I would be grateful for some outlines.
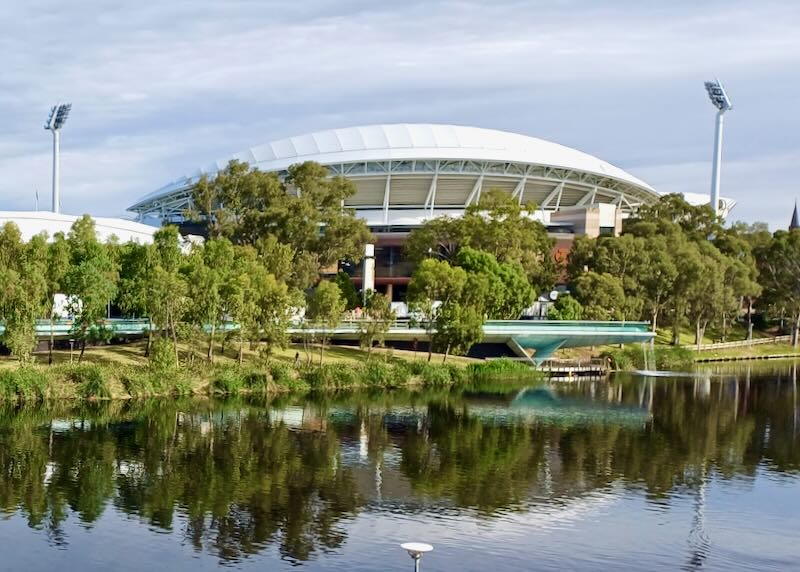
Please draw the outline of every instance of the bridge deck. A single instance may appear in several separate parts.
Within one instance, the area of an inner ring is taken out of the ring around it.
[[[542,320],[489,320],[484,325],[484,342],[505,344],[520,357],[531,359],[530,350],[535,352],[532,361],[539,363],[551,356],[553,352],[560,348],[584,347],[610,344],[650,342],[654,337],[647,322],[554,321]],[[358,340],[360,328],[359,322],[345,321],[335,328],[327,330],[311,326],[294,326],[289,329],[289,334],[297,338],[307,334],[319,335],[325,332],[331,339]],[[392,325],[386,335],[386,341],[427,341],[429,335],[424,328],[407,321],[398,321]],[[133,337],[145,335],[149,327],[149,321],[140,319],[110,319],[105,322],[117,337]],[[52,323],[42,319],[36,326],[37,336],[41,339],[47,339],[52,335],[58,339],[68,339],[75,336],[72,320],[57,320]],[[236,324],[227,323],[217,331],[231,331],[236,329]],[[4,326],[0,325],[0,334],[4,333]]]

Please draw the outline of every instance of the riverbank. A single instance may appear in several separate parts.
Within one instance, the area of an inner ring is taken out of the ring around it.
[[[69,352],[54,352],[54,365],[42,365],[47,355],[39,356],[39,363],[23,366],[14,360],[4,359],[0,365],[0,401],[62,399],[83,399],[96,400],[195,395],[234,395],[258,393],[276,393],[424,387],[447,387],[499,376],[538,379],[543,375],[521,363],[503,359],[490,361],[450,358],[443,364],[440,356],[428,363],[426,353],[373,351],[371,356],[357,348],[334,347],[327,349],[321,365],[318,350],[308,361],[301,348],[289,348],[266,359],[248,351],[241,366],[235,357],[221,354],[212,365],[194,353],[192,348],[181,347],[184,363],[176,368],[171,352],[153,348],[163,354],[147,360],[142,343],[90,349],[81,364],[69,359]]]
[[[611,369],[619,371],[648,370],[673,371],[685,371],[697,364],[705,363],[780,359],[785,360],[800,359],[800,353],[789,344],[781,342],[773,344],[765,344],[726,349],[697,351],[689,347],[655,346],[652,351],[632,346],[621,349],[615,348],[606,349],[599,355],[611,360]]]

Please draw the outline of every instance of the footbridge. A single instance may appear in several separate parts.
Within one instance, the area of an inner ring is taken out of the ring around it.
[[[655,337],[648,322],[583,321],[522,320],[490,320],[484,323],[482,343],[505,344],[518,357],[530,360],[537,365],[549,358],[557,349],[605,345],[649,342]],[[394,323],[385,336],[386,341],[428,342],[428,333],[424,328],[407,321],[399,321]],[[332,339],[357,340],[359,336],[359,324],[355,321],[342,323],[327,333]],[[291,330],[301,336],[303,329],[299,328]]]
[[[517,357],[528,359],[537,364],[550,357],[557,349],[605,345],[649,342],[655,337],[647,322],[578,321],[525,320],[491,320],[484,323],[484,343],[506,344]],[[363,324],[356,321],[346,321],[331,329],[324,329],[311,324],[296,324],[289,328],[289,334],[296,340],[308,335],[317,337],[323,334],[334,340],[357,341]],[[396,321],[390,327],[385,337],[386,341],[409,342],[428,342],[428,334],[426,329],[409,321]],[[107,319],[104,326],[112,331],[113,336],[125,338],[145,336],[150,326],[148,320],[136,319]],[[51,335],[57,339],[70,339],[75,336],[74,325],[71,320],[57,320],[52,323],[48,321],[39,321],[36,328],[38,338],[49,339]],[[236,324],[228,323],[217,331],[233,331],[237,329]],[[4,327],[0,324],[0,334],[4,333]]]

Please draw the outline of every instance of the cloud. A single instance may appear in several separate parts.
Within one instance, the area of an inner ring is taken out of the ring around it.
[[[113,3],[102,0],[78,0],[66,4],[43,0],[7,5],[0,33],[4,67],[0,88],[0,208],[15,205],[35,187],[49,187],[49,140],[40,128],[50,104],[69,98],[75,105],[64,135],[63,195],[75,210],[98,209],[98,214],[119,214],[129,200],[215,159],[268,140],[321,128],[385,121],[421,121],[466,123],[527,133],[573,146],[634,170],[707,161],[714,119],[699,82],[717,73],[728,81],[736,105],[725,152],[733,160],[795,152],[798,120],[783,113],[767,94],[778,81],[783,91],[800,87],[794,70],[800,62],[800,37],[796,33],[799,9],[793,2],[651,3],[625,2],[602,5],[591,2],[470,1],[377,3],[364,0],[292,2],[186,0]],[[687,169],[684,183],[694,191],[707,177]],[[787,193],[788,179],[768,192]]]

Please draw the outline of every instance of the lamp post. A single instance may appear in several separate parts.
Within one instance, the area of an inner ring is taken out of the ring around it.
[[[52,210],[55,214],[60,212],[60,190],[59,186],[60,168],[60,131],[68,118],[71,108],[71,103],[58,104],[52,108],[43,129],[53,132],[53,159],[52,182]]]
[[[428,544],[412,542],[410,543],[404,543],[399,546],[407,551],[410,557],[414,560],[415,566],[415,572],[419,572],[420,568],[420,561],[423,555],[424,554],[433,550],[432,546]]]
[[[712,168],[712,178],[710,203],[716,215],[719,214],[719,196],[722,150],[722,143],[724,120],[724,116],[725,112],[733,108],[732,104],[719,79],[712,81],[705,82],[705,87],[712,103],[717,109],[715,135],[714,152]]]

